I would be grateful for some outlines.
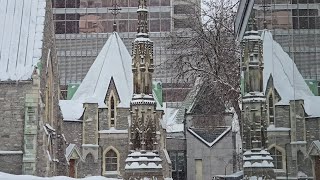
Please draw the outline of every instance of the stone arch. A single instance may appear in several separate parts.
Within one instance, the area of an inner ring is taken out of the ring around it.
[[[80,169],[78,171],[78,177],[83,177],[95,175],[96,172],[92,171],[93,167],[96,167],[97,164],[95,162],[94,155],[92,153],[88,153],[85,157],[84,155],[84,162],[81,162],[80,165]]]
[[[85,157],[85,162],[88,163],[86,162],[93,163],[94,163],[94,155],[92,153],[88,153]]]
[[[119,174],[120,170],[120,154],[118,150],[114,147],[112,146],[110,146],[106,148],[103,152],[103,174],[108,174],[108,172]],[[116,165],[116,171],[108,171],[106,167],[107,163],[106,160],[107,156],[108,155],[106,154],[110,152],[114,152],[115,154],[117,164]]]
[[[274,159],[274,156],[277,154],[273,154],[279,152],[281,153],[281,162],[282,166],[281,170],[282,168],[285,172],[286,170],[286,150],[280,146],[276,145],[277,144],[273,144],[268,147],[269,152]],[[275,159],[273,161],[273,162],[276,168]],[[271,152],[274,150],[275,150],[275,152]]]

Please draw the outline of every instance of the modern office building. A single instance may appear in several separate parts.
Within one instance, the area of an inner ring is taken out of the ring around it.
[[[241,0],[239,6],[235,23],[235,31],[240,41],[247,27],[249,17],[254,17],[259,30],[266,28],[272,31],[275,40],[278,42],[294,61],[298,68],[298,69],[305,79],[320,80],[320,4],[320,0]]]

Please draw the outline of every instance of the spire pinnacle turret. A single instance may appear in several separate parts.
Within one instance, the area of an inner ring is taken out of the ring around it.
[[[138,20],[137,37],[148,37],[148,31],[149,33],[148,26],[148,12],[147,7],[146,0],[139,0],[139,4],[137,12],[138,14]]]

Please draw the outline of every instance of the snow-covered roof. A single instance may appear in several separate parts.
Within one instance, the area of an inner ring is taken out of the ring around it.
[[[188,131],[200,140],[205,144],[210,147],[211,147],[215,144],[227,134],[231,129],[231,127],[216,127],[213,129],[193,128],[189,128]]]
[[[179,110],[180,109],[174,108],[165,108],[165,113],[163,118],[165,119],[166,123],[166,131],[170,133],[179,132],[183,132],[184,130],[184,124],[182,123],[177,123],[176,121],[176,117]]]
[[[63,116],[64,120],[73,121],[78,121],[84,112],[83,103],[98,103],[99,108],[106,107],[104,102],[107,91],[112,79],[115,84],[120,100],[118,107],[124,107],[129,108],[131,99],[133,94],[133,76],[131,68],[131,57],[128,51],[123,42],[119,36],[117,32],[113,32],[105,44],[94,62],[77,90],[71,100],[61,100],[59,103]]]
[[[46,0],[21,0],[17,1],[9,0],[7,1],[1,1],[0,12],[0,81],[13,80],[25,80],[30,79],[35,67],[41,58],[42,52],[43,37],[45,14]]]
[[[306,101],[304,107],[306,112],[309,116],[313,116],[320,117],[320,109],[318,105],[320,102],[320,97],[312,95],[313,94],[305,82],[305,81],[293,61],[277,42],[273,40],[272,34],[268,30],[264,30],[262,34],[263,43],[264,61],[264,69],[263,76],[264,88],[266,91],[268,81],[271,76],[273,77],[273,83],[275,88],[281,97],[281,101],[277,103],[283,105],[288,105],[291,100],[295,100],[302,99]]]
[[[72,99],[84,103],[88,101],[90,103],[96,103],[103,104],[105,99],[106,94],[112,78],[114,82],[120,99],[119,107],[130,107],[130,101],[132,97],[133,91],[133,76],[131,68],[131,57],[128,51],[123,42],[119,36],[117,32],[113,32],[103,47],[101,51],[92,65]]]
[[[60,106],[63,117],[64,120],[69,121],[78,121],[81,117],[84,111],[84,108],[82,103],[78,101],[68,100],[60,100],[59,102],[59,106]]]

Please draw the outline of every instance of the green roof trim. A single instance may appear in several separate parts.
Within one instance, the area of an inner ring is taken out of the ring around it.
[[[79,87],[81,85],[76,83],[70,83],[72,84],[68,84],[67,93],[67,100],[71,100],[73,96]]]
[[[163,105],[163,97],[162,86],[162,82],[158,81],[153,81],[153,94],[155,98],[162,107]]]
[[[318,87],[318,81],[316,80],[310,79],[306,79],[305,81],[311,91],[315,96],[319,96]]]

